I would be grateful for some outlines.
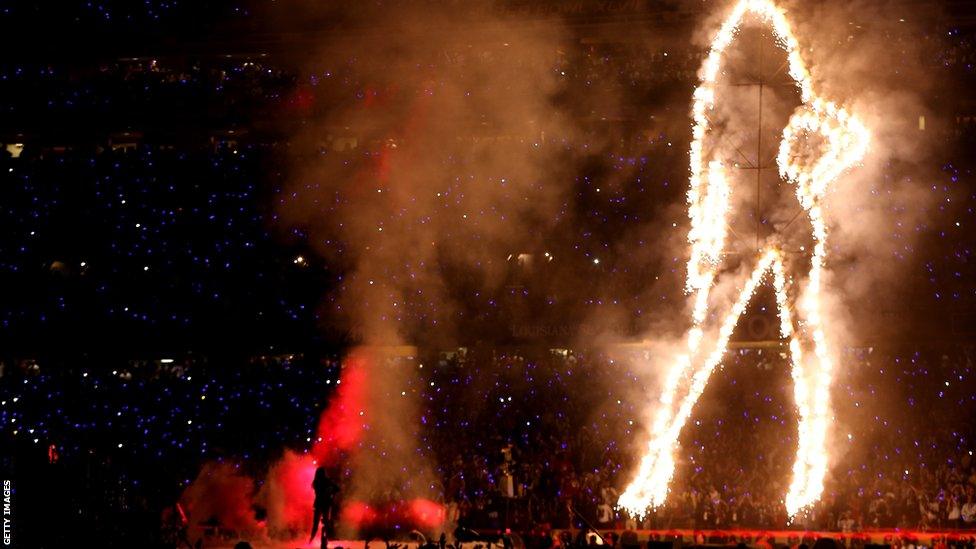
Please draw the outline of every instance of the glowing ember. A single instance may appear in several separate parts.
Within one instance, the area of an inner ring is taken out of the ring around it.
[[[871,135],[855,116],[814,94],[809,74],[799,54],[799,48],[782,11],[769,0],[740,0],[717,34],[701,70],[701,83],[693,94],[693,139],[690,150],[690,189],[688,193],[691,253],[685,290],[693,295],[692,326],[687,336],[687,353],[677,358],[668,373],[658,407],[653,411],[650,441],[635,478],[619,499],[619,505],[634,515],[642,515],[647,509],[664,504],[673,472],[677,439],[713,369],[719,364],[737,322],[763,278],[771,271],[779,311],[781,336],[789,341],[795,399],[799,414],[799,446],[785,507],[791,517],[820,498],[827,466],[826,433],[831,418],[829,396],[832,367],[820,311],[821,278],[825,258],[827,233],[821,203],[830,182],[863,159]],[[795,331],[782,255],[777,249],[767,248],[723,321],[710,351],[702,348],[709,299],[725,244],[731,192],[722,161],[705,159],[704,139],[709,132],[708,114],[715,104],[715,86],[723,54],[736,35],[745,15],[751,13],[768,23],[788,57],[789,72],[799,90],[802,104],[795,112],[784,131],[777,159],[781,176],[795,184],[797,199],[810,218],[814,243],[809,274],[799,300],[800,331]],[[804,359],[803,349],[812,347],[814,356]],[[813,155],[803,149],[816,148]]]

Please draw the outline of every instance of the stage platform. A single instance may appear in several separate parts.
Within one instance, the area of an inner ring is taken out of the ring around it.
[[[648,547],[648,542],[655,542],[651,546],[662,549],[669,544],[676,547],[687,546],[730,546],[744,543],[750,546],[795,547],[802,543],[811,548],[818,539],[830,538],[842,545],[881,545],[896,546],[919,545],[931,547],[937,542],[944,542],[948,545],[962,541],[976,542],[976,530],[949,530],[929,531],[889,529],[854,532],[809,531],[799,530],[749,530],[743,529],[713,530],[672,529],[668,530],[634,530],[643,549]],[[318,542],[313,543],[258,540],[246,540],[255,549],[319,549]],[[328,549],[366,549],[366,542],[362,540],[331,540]],[[203,548],[233,549],[235,542],[204,543]],[[398,541],[399,549],[419,549],[420,544],[414,541]],[[599,530],[602,537],[612,533],[619,537],[626,530],[618,529]],[[378,540],[369,542],[369,549],[386,549],[386,544]],[[525,546],[516,535],[513,545],[515,549],[521,549]],[[473,549],[477,542],[465,542],[462,548]],[[575,537],[580,530],[565,530]],[[558,530],[553,533],[558,534],[565,531]]]
[[[202,547],[206,549],[233,549],[237,541],[247,541],[255,549],[320,549],[319,541],[306,544],[306,540],[283,541],[276,541],[243,539],[229,542],[214,542],[208,543],[205,539]],[[364,549],[366,542],[362,540],[329,540],[329,549]],[[399,542],[399,549],[418,549],[419,544],[415,542]],[[386,549],[386,545],[381,541],[375,540],[369,543],[369,549]]]
[[[665,543],[677,541],[686,546],[719,545],[735,545],[741,542],[749,545],[760,544],[763,539],[768,545],[794,547],[802,543],[810,547],[820,538],[830,538],[844,545],[852,543],[882,545],[906,545],[910,544],[932,546],[934,541],[943,541],[976,540],[976,530],[937,530],[927,531],[904,529],[882,529],[853,532],[821,531],[796,529],[792,530],[774,530],[733,529],[721,530],[670,529],[668,530],[634,530],[640,543],[645,546],[648,541]],[[605,529],[598,532],[603,536],[612,533],[619,537],[626,531],[622,529]],[[575,534],[579,530],[571,530]]]

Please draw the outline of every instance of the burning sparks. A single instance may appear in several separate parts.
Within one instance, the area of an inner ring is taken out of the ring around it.
[[[678,357],[668,373],[651,426],[651,438],[635,478],[619,499],[618,505],[635,515],[641,515],[649,508],[664,504],[674,470],[678,437],[715,367],[720,363],[736,325],[758,286],[770,272],[780,315],[780,335],[789,342],[795,400],[799,415],[799,445],[785,505],[791,518],[820,498],[827,466],[826,436],[831,417],[829,398],[832,364],[823,325],[820,299],[827,233],[821,204],[829,183],[861,160],[867,151],[870,133],[855,116],[814,94],[809,74],[799,54],[799,46],[782,11],[769,0],[740,0],[717,34],[701,70],[701,83],[693,94],[693,139],[690,150],[690,188],[688,193],[691,253],[685,290],[693,296],[692,326],[687,335],[687,352]],[[745,16],[751,13],[768,23],[788,58],[788,70],[800,93],[801,104],[784,130],[777,159],[781,176],[796,185],[796,197],[810,219],[814,243],[809,274],[798,299],[800,320],[795,327],[782,254],[772,246],[762,251],[758,263],[719,328],[711,350],[703,349],[704,325],[709,309],[709,296],[718,271],[727,236],[731,189],[721,160],[706,160],[704,141],[710,127],[708,115],[715,104],[716,85],[723,54],[734,39]],[[805,359],[804,350],[812,348],[812,356]]]

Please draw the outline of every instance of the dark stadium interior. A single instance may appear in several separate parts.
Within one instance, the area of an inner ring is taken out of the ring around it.
[[[99,0],[31,3],[0,0],[0,429],[0,474],[15,481],[14,547],[179,547],[184,535],[218,548],[243,539],[304,539],[305,531],[270,531],[276,512],[268,503],[226,502],[237,490],[257,496],[290,455],[320,455],[324,419],[355,376],[346,359],[358,345],[384,349],[368,359],[389,376],[364,393],[366,401],[411,401],[392,411],[410,437],[381,436],[370,443],[391,445],[385,465],[402,474],[356,494],[376,505],[418,500],[414,480],[443,511],[453,545],[456,525],[479,532],[518,532],[529,547],[575,546],[578,529],[633,530],[959,531],[956,548],[976,544],[976,216],[976,1],[790,2],[800,14],[831,13],[850,27],[822,31],[843,50],[883,42],[877,90],[893,90],[876,117],[908,120],[895,131],[905,146],[862,182],[877,206],[851,225],[872,225],[870,252],[839,252],[831,267],[851,277],[838,304],[847,319],[831,394],[836,425],[823,497],[806,517],[791,521],[782,502],[798,437],[786,349],[776,330],[775,295],[761,288],[684,431],[668,504],[635,518],[615,506],[648,438],[646,410],[659,380],[640,368],[657,352],[647,341],[679,335],[683,308],[690,104],[707,46],[700,27],[727,3],[702,0],[530,1]],[[390,278],[396,336],[365,319],[377,301],[372,278]],[[357,462],[344,447],[329,454],[336,480],[352,484]],[[218,495],[199,495],[202,471],[220,479]],[[198,504],[184,524],[173,526],[176,505]],[[481,195],[463,180],[499,189]]]

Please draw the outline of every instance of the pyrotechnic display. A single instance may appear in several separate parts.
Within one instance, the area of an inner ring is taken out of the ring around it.
[[[865,157],[871,134],[854,115],[817,95],[784,12],[769,0],[743,0],[737,3],[715,37],[701,69],[701,83],[694,93],[692,141],[690,152],[690,186],[688,201],[691,226],[688,238],[691,249],[686,288],[693,300],[692,325],[687,337],[687,354],[678,357],[668,373],[658,409],[654,411],[650,441],[637,476],[620,497],[619,505],[637,515],[664,503],[672,476],[678,436],[714,370],[725,354],[731,334],[763,276],[771,270],[780,320],[780,336],[788,341],[796,404],[799,414],[799,446],[793,468],[793,478],[784,504],[791,517],[820,498],[828,463],[827,432],[833,418],[829,399],[834,362],[823,325],[821,305],[822,273],[827,256],[827,228],[821,208],[830,183]],[[764,250],[747,283],[743,286],[733,306],[721,322],[713,342],[704,339],[711,334],[705,325],[710,313],[709,296],[721,267],[726,245],[731,188],[726,176],[727,165],[714,157],[716,150],[706,151],[705,141],[710,129],[709,114],[720,94],[716,82],[725,52],[735,38],[744,18],[752,14],[769,25],[788,58],[788,71],[799,90],[802,103],[784,129],[777,159],[781,176],[796,187],[796,197],[810,219],[814,242],[809,269],[803,279],[785,277],[782,255],[776,248]],[[790,310],[798,307],[797,330]],[[788,295],[790,287],[796,288],[793,299]],[[816,149],[811,153],[802,150],[807,146]]]
[[[373,0],[97,0],[0,4],[0,247],[0,511],[3,548],[288,549],[746,549],[973,549],[976,542],[976,125],[976,2],[949,0]]]

